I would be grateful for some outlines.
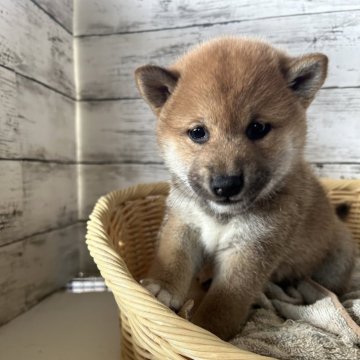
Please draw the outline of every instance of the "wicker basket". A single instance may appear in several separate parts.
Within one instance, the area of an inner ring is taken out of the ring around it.
[[[121,350],[123,359],[253,359],[251,360],[267,358],[235,347],[203,329],[181,318],[159,302],[136,281],[144,276],[153,259],[157,232],[163,216],[164,204],[168,191],[168,183],[156,183],[135,186],[130,188],[110,193],[99,200],[92,213],[88,224],[87,241],[88,247],[107,285],[111,289],[120,310],[121,326]],[[347,181],[343,180],[329,180],[324,179],[323,183],[334,203],[345,202],[353,205],[347,220],[356,240],[360,245],[360,180]]]

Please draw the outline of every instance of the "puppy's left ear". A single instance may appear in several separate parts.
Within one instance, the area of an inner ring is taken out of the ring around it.
[[[296,58],[291,59],[287,66],[285,73],[285,76],[289,87],[299,99],[305,108],[308,107],[313,100],[317,92],[323,84],[327,75],[328,59],[326,55],[319,53],[313,53],[315,54],[310,54]]]
[[[145,65],[136,69],[135,76],[137,86],[142,96],[150,106],[156,115],[158,115],[164,105],[175,89],[179,76],[178,74],[162,67],[151,65]]]

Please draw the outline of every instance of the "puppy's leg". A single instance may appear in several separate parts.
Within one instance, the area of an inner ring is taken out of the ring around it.
[[[202,255],[202,248],[198,236],[198,231],[180,222],[176,216],[169,214],[163,225],[160,235],[159,243],[156,256],[153,264],[146,278],[141,283],[163,303],[168,306],[177,310],[182,306],[189,289],[192,280],[201,263]]]
[[[330,251],[330,253],[314,274],[313,279],[332,291],[340,295],[345,291],[346,291],[354,265],[356,250],[356,245],[349,231],[344,224],[339,221],[336,228],[335,239],[333,242],[334,246]]]
[[[227,340],[238,332],[244,324],[246,320],[251,306],[263,289],[265,284],[278,263],[277,256],[266,253],[259,246],[230,252],[229,250],[221,254],[212,284],[208,292],[192,320],[196,324],[212,332],[221,338]]]

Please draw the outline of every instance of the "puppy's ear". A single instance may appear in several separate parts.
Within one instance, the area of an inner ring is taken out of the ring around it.
[[[179,75],[164,68],[156,66],[150,65],[146,65],[140,67],[136,69],[135,73],[135,77],[138,88],[143,98],[148,102],[152,109],[156,114],[160,113],[161,109],[165,103],[171,95],[175,88],[179,77]]]
[[[328,59],[326,55],[318,53],[310,54],[296,58],[291,59],[287,65],[285,72],[285,76],[289,87],[299,98],[304,107],[308,107],[314,98],[316,93],[321,87],[326,79],[328,63]]]

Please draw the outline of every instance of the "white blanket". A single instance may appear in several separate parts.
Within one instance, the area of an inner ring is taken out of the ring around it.
[[[254,309],[241,333],[230,342],[244,349],[260,354],[282,359],[334,359],[345,360],[360,359],[360,259],[358,259],[348,292],[339,298],[333,293],[311,280],[306,280],[300,283],[296,289],[292,288],[283,289],[272,283],[268,284],[266,291],[258,302],[260,308]]]

